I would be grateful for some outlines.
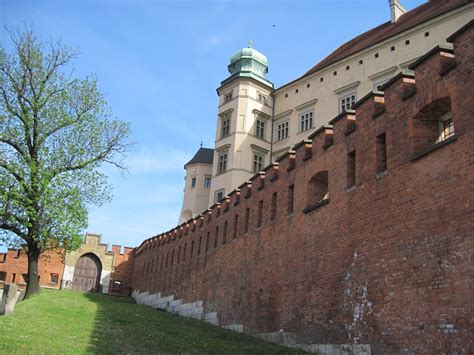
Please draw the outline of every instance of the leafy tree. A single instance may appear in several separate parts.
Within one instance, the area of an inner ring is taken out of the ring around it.
[[[19,241],[27,245],[28,275],[26,297],[39,292],[38,260],[41,253],[49,249],[72,250],[80,245],[87,222],[87,205],[98,205],[110,199],[110,188],[106,176],[97,169],[104,163],[110,163],[121,169],[124,155],[128,149],[129,124],[111,117],[110,110],[98,89],[95,78],[72,79],[72,62],[77,56],[76,52],[58,42],[42,42],[30,28],[23,32],[16,31],[10,34],[12,49],[9,54],[0,44],[0,241],[10,245]]]

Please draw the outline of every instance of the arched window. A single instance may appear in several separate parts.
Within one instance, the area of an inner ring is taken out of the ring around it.
[[[415,117],[413,117],[412,123],[413,135],[412,139],[413,145],[413,150],[416,157],[422,156],[425,153],[430,151],[438,144],[452,140],[455,136],[454,126],[451,108],[451,101],[449,97],[443,97],[432,102],[421,109]]]
[[[307,213],[318,207],[328,203],[329,199],[328,182],[328,171],[320,171],[311,178],[308,185],[307,196],[307,206],[303,212]]]

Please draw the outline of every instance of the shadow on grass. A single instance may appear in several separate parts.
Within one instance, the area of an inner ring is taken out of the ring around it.
[[[209,325],[203,322],[182,317],[145,306],[136,304],[129,298],[88,293],[84,296],[97,305],[94,327],[87,351],[95,354],[138,353],[155,354],[160,353],[241,354],[288,354],[298,353],[296,351],[217,327]]]

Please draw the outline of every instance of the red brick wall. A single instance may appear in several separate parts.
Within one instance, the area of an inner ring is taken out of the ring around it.
[[[473,31],[471,26],[454,37],[455,52],[447,65],[444,51],[434,51],[415,67],[415,78],[400,76],[385,88],[385,96],[372,96],[360,101],[356,108],[356,128],[351,134],[347,132],[349,116],[344,114],[333,122],[333,130],[323,129],[312,137],[311,158],[306,154],[309,144],[302,144],[296,150],[293,170],[290,155],[280,161],[277,179],[272,179],[269,168],[262,190],[257,188],[260,179],[253,179],[248,199],[245,185],[241,194],[233,193],[229,205],[215,206],[203,217],[146,241],[137,249],[132,287],[139,291],[160,292],[164,295],[174,294],[185,302],[203,299],[207,311],[217,311],[220,324],[243,324],[246,332],[275,332],[280,330],[296,332],[299,342],[322,343],[369,343],[374,351],[384,352],[435,353],[440,351],[468,353],[472,348],[472,310],[474,203],[474,164]],[[417,138],[413,118],[429,103],[446,96],[450,97],[456,134],[456,139],[422,156],[413,143]],[[325,170],[329,173],[329,202],[308,208],[310,181],[315,174]],[[377,173],[377,137],[386,133],[387,173]],[[347,154],[356,151],[356,188],[347,190]],[[294,184],[294,212],[288,216],[288,188]],[[264,205],[263,224],[257,229],[257,210],[261,199]],[[272,194],[277,193],[276,219],[270,222]],[[249,231],[244,234],[245,212],[250,209]],[[239,222],[236,239],[232,238],[236,214]],[[222,234],[226,220],[229,226],[225,245]],[[214,248],[215,228],[219,226],[218,247]],[[205,253],[205,243],[209,232],[209,251]],[[190,246],[194,240],[194,253],[190,255]],[[200,238],[202,242],[199,256],[197,252]],[[333,145],[327,146],[332,133]]]
[[[6,272],[6,277],[5,281],[0,281],[0,287],[3,287],[3,283],[12,283],[14,275],[15,273],[15,283],[22,287],[26,287],[26,283],[22,275],[28,273],[28,261],[26,253],[24,249],[17,250],[15,249],[9,249],[7,253],[0,253],[0,272]],[[47,251],[40,255],[39,266],[40,285],[45,287],[58,288],[60,287],[64,269],[62,254],[57,251]],[[58,274],[58,283],[52,282],[51,273]]]
[[[112,245],[112,251],[115,255],[114,260],[114,269],[111,275],[110,287],[109,288],[109,293],[119,295],[128,296],[131,294],[132,286],[132,279],[134,255],[134,248],[124,247],[122,254],[121,251],[121,246],[116,245]],[[121,285],[120,288],[114,288],[114,281],[120,281]]]

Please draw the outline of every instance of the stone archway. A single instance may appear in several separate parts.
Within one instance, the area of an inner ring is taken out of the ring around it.
[[[100,260],[97,256],[92,253],[88,253],[81,256],[76,263],[74,270],[73,280],[72,285],[72,289],[75,290],[87,292],[97,292],[99,291],[102,268],[102,264]]]

